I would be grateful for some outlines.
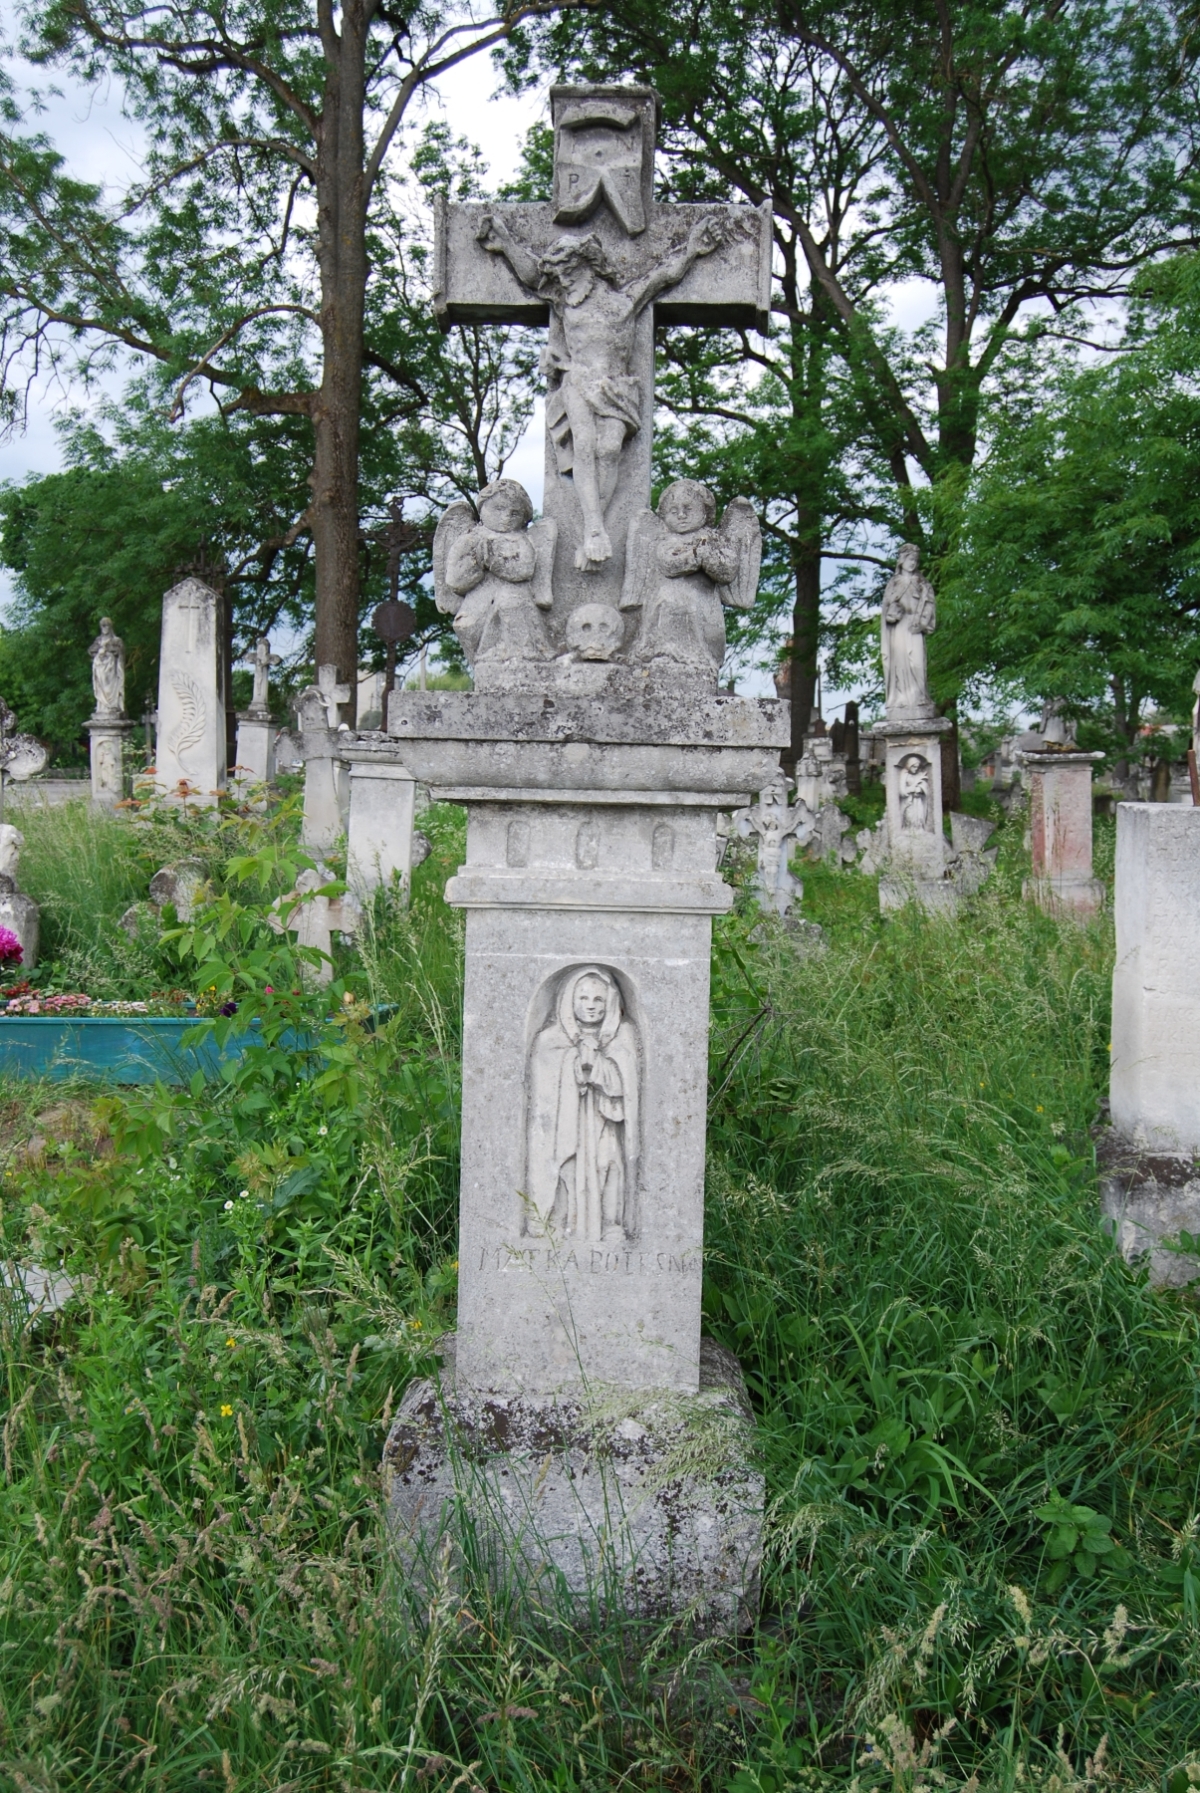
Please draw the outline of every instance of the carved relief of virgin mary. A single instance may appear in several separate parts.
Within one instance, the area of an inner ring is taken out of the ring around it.
[[[566,971],[559,980],[551,1018],[534,1039],[530,1060],[526,1230],[550,1233],[561,1240],[626,1243],[636,1231],[635,1201],[639,1139],[639,1043],[636,1025],[625,1015],[621,991],[612,973],[595,965]]]

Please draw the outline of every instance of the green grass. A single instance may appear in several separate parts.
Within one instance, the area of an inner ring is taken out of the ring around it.
[[[1074,1790],[1109,1785],[1181,1793],[1200,1758],[1198,1331],[1190,1298],[1151,1293],[1098,1231],[1091,1132],[1107,1077],[1111,928],[1058,923],[1020,903],[1021,818],[1004,828],[997,877],[955,922],[878,916],[873,880],[806,865],[804,912],[826,928],[829,950],[805,957],[744,905],[716,928],[705,1324],[741,1357],[758,1414],[769,1478],[769,1548],[761,1622],[750,1638],[704,1646],[622,1625],[591,1639],[563,1623],[531,1629],[479,1586],[414,1612],[388,1561],[379,1520],[378,1460],[389,1417],[454,1310],[461,926],[439,893],[462,848],[458,814],[431,811],[435,856],[417,872],[410,911],[379,899],[361,958],[338,966],[360,994],[397,1005],[379,1037],[344,1023],[331,1083],[266,1064],[237,1089],[94,1097],[83,1091],[8,1089],[0,1115],[4,1244],[10,1257],[61,1260],[87,1284],[72,1308],[28,1327],[8,1303],[2,1318],[8,1413],[0,1428],[0,1785],[17,1793],[134,1788],[243,1790],[649,1788],[749,1793],[832,1787]],[[1074,1505],[1111,1522],[1112,1551],[1061,1553],[1061,1515]]]

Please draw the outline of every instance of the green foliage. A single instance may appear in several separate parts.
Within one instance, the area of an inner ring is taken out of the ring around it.
[[[264,909],[298,864],[288,822],[208,815],[176,824],[210,866],[216,901],[163,948],[234,994],[262,1040],[211,1086],[109,1093],[11,1086],[0,1097],[3,1250],[10,1259],[63,1264],[81,1292],[59,1315],[31,1320],[0,1296],[7,1382],[0,1507],[0,1777],[22,1787],[238,1785],[431,1789],[644,1786],[721,1793],[950,1785],[1083,1792],[1098,1759],[1113,1786],[1184,1788],[1200,1753],[1197,1717],[1200,1472],[1192,1397],[1200,1345],[1195,1306],[1130,1274],[1097,1228],[1090,1128],[1107,1073],[1110,929],[1059,924],[1020,903],[1020,817],[1001,829],[999,871],[961,920],[879,919],[873,879],[806,865],[805,913],[826,926],[829,950],[804,958],[741,899],[715,940],[705,1317],[746,1368],[769,1473],[769,1519],[762,1622],[750,1638],[704,1646],[618,1621],[596,1638],[563,1621],[534,1629],[482,1586],[439,1587],[417,1612],[389,1566],[379,1514],[378,1460],[389,1417],[455,1311],[461,925],[439,896],[463,849],[459,812],[432,810],[422,821],[434,844],[406,910],[379,895],[358,956],[339,956],[334,985],[316,993]],[[57,824],[67,862],[81,819],[58,811],[41,824],[40,865]],[[89,900],[120,904],[124,890],[92,881]]]
[[[1191,257],[1156,272],[1154,306],[1136,315],[1122,356],[1097,366],[1062,365],[1044,387],[1033,410],[1022,400],[997,414],[992,451],[969,491],[956,550],[945,562],[941,622],[931,654],[942,678],[970,687],[982,677],[1005,681],[1028,702],[1052,696],[1065,699],[1078,717],[1091,720],[1094,743],[1128,756],[1149,703],[1166,719],[1187,721],[1200,643],[1198,564],[1200,493],[1195,472],[1200,416],[1194,389],[1197,360],[1197,265]]]

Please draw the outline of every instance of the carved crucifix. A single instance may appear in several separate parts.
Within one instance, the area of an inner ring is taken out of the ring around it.
[[[657,96],[649,88],[555,87],[551,91],[554,143],[553,197],[548,204],[438,204],[434,304],[445,327],[458,321],[549,325],[542,365],[547,378],[545,515],[559,524],[553,583],[556,603],[566,613],[583,603],[620,603],[626,538],[632,517],[649,506],[655,324],[685,323],[767,329],[771,260],[771,206],[661,205],[652,198]]]

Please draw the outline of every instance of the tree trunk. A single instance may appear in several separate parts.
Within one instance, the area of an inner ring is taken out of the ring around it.
[[[808,732],[816,694],[818,641],[819,637],[821,556],[819,538],[806,540],[801,527],[796,552],[790,687],[791,703],[791,744],[783,757],[793,767],[802,755],[804,739]]]
[[[310,405],[314,436],[311,519],[316,569],[315,618],[315,663],[336,665],[338,680],[349,685],[351,695],[342,717],[352,725],[356,719],[360,578],[358,532],[359,438],[367,264],[365,241],[365,187],[363,143],[366,31],[361,0],[356,0],[342,11],[340,39],[328,67],[318,139],[318,261],[321,280],[322,382]]]

